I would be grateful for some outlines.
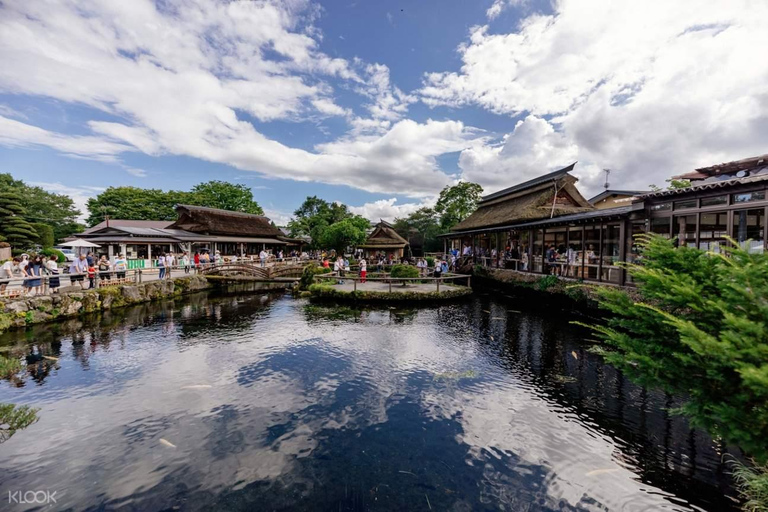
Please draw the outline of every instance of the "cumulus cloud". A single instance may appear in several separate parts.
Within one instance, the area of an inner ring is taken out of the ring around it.
[[[136,168],[127,168],[124,170],[130,174],[136,177],[142,177],[142,178],[147,176],[147,172],[145,170]]]
[[[384,220],[388,222],[392,222],[397,218],[404,218],[422,207],[430,207],[434,205],[434,200],[429,200],[419,203],[405,203],[397,204],[397,198],[389,198],[366,203],[360,206],[352,206],[349,208],[352,213],[360,215],[373,222],[377,222],[380,220]]]
[[[84,4],[71,0],[53,3],[17,2],[0,4],[0,44],[3,48],[0,82],[1,92],[43,96],[88,106],[106,112],[117,120],[92,120],[87,126],[93,135],[71,136],[5,118],[0,121],[0,143],[9,146],[48,146],[70,155],[118,162],[121,152],[138,151],[151,155],[183,155],[224,164],[272,177],[346,185],[374,192],[395,192],[418,197],[436,192],[448,179],[434,160],[442,151],[458,151],[474,144],[478,134],[459,123],[430,121],[421,124],[401,119],[414,99],[390,83],[388,67],[330,57],[319,50],[319,33],[312,24],[318,10],[307,1],[256,0],[245,2],[221,2],[209,0],[155,2],[148,0]],[[318,146],[315,152],[289,147],[260,133],[243,113],[263,122],[278,120],[297,121],[317,115],[350,117],[352,130],[340,140]],[[352,112],[334,103],[330,79],[345,81],[366,98],[366,115],[353,117]]]
[[[38,186],[49,192],[66,195],[72,199],[75,206],[81,214],[78,220],[84,222],[87,217],[87,211],[86,202],[92,197],[94,197],[105,190],[103,187],[85,186],[70,186],[57,182],[42,182],[30,181],[29,184],[33,186]]]
[[[511,33],[493,33],[489,26],[473,28],[468,42],[458,47],[463,63],[459,71],[427,74],[419,94],[428,105],[477,105],[496,113],[514,116],[531,114],[548,122],[558,133],[541,130],[539,148],[555,143],[555,155],[562,151],[592,167],[585,182],[595,188],[599,167],[613,168],[612,182],[627,188],[641,188],[693,167],[764,153],[768,124],[768,62],[763,55],[768,45],[768,33],[761,24],[768,14],[768,4],[737,0],[731,2],[686,0],[671,3],[661,0],[633,3],[604,0],[558,0],[551,15],[535,14],[525,17]],[[468,150],[462,157],[468,170],[478,172],[483,162],[492,175],[506,162],[520,164],[504,157],[512,153],[494,147]],[[539,151],[533,146],[517,149],[535,159]],[[515,175],[508,183],[520,181]]]

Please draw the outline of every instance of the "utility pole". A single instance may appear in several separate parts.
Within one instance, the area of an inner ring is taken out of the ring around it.
[[[102,210],[104,215],[104,219],[106,223],[106,227],[109,227],[109,216],[107,213],[107,207],[106,205],[102,205]]]
[[[610,186],[608,179],[609,179],[609,175],[611,172],[611,170],[606,168],[602,170],[605,174],[605,180],[604,187],[606,191],[609,189],[609,184]]]

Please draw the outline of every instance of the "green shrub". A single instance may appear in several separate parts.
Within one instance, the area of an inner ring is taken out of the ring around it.
[[[550,288],[557,285],[559,281],[558,277],[555,275],[548,275],[539,279],[536,283],[535,288],[540,291],[545,291]]]
[[[40,251],[40,254],[50,257],[51,256],[56,256],[58,263],[65,263],[66,259],[65,255],[60,250],[49,248],[47,248]]]
[[[410,265],[397,264],[392,266],[390,273],[391,278],[415,278],[419,277],[419,270],[417,267]]]
[[[0,378],[10,379],[20,372],[22,368],[22,364],[18,358],[8,358],[4,356],[0,356]]]
[[[425,260],[427,263],[429,267],[434,267],[435,263],[435,258],[433,257],[426,257]]]
[[[314,283],[314,275],[321,274],[329,273],[333,270],[312,263],[305,266],[299,283],[299,290],[302,291],[308,290],[310,286]]]

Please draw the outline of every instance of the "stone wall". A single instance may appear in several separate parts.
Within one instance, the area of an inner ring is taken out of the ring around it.
[[[53,321],[60,318],[74,317],[82,314],[111,309],[144,302],[177,297],[183,294],[207,289],[212,287],[204,276],[195,275],[187,277],[165,280],[151,281],[139,284],[108,287],[78,292],[65,293],[58,295],[33,297],[24,299],[0,300],[0,332],[13,328],[20,328],[30,325]]]

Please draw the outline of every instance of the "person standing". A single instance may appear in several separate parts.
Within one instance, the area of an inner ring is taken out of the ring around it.
[[[193,259],[196,270],[198,270],[200,266],[200,253],[197,251],[195,251]]]
[[[259,254],[260,264],[261,262],[261,267],[265,267],[266,262],[268,255],[267,251],[263,249],[262,250]]]
[[[42,290],[42,281],[41,277],[44,271],[44,264],[41,256],[38,254],[31,260],[24,270],[27,279],[25,281],[24,286],[27,290],[27,294],[30,294],[34,290],[34,295],[40,295]]]
[[[116,277],[119,279],[125,279],[127,268],[127,261],[121,252],[120,252],[114,262],[114,269],[116,272]]]
[[[15,257],[14,258],[3,263],[0,267],[0,280],[4,281],[0,283],[0,292],[4,292],[8,286],[9,282],[13,277],[14,270],[18,268],[22,258]]]
[[[84,278],[88,268],[87,260],[85,254],[80,254],[69,266],[70,281],[73,286],[77,283],[81,289],[84,289]]]
[[[95,261],[94,260],[94,256],[92,252],[88,252],[86,257],[87,263],[89,267],[94,265]]]
[[[96,268],[93,264],[89,264],[87,270],[89,282],[89,288],[91,289],[95,288],[96,272]]]
[[[442,273],[442,268],[440,260],[436,257],[435,262],[434,272],[433,274],[435,278],[440,278]]]
[[[367,263],[365,259],[363,258],[364,259],[360,259],[359,263],[360,273],[361,283],[365,283],[366,282],[367,272]]]
[[[159,269],[159,279],[161,280],[165,278],[165,274],[166,270],[165,266],[166,264],[165,253],[161,253],[157,261],[157,265]]]
[[[102,282],[110,279],[110,264],[106,256],[102,255],[98,262],[99,278]]]
[[[165,264],[166,268],[166,272],[165,277],[168,279],[172,278],[171,277],[172,269],[175,263],[175,256],[170,252],[166,254]]]
[[[189,274],[190,270],[190,260],[189,255],[185,250],[182,255],[181,260],[181,264],[184,268],[184,272],[185,274]]]
[[[51,291],[51,293],[58,293],[58,289],[60,286],[59,270],[58,265],[57,256],[54,255],[49,257],[45,265],[46,270],[49,276],[48,284]]]

